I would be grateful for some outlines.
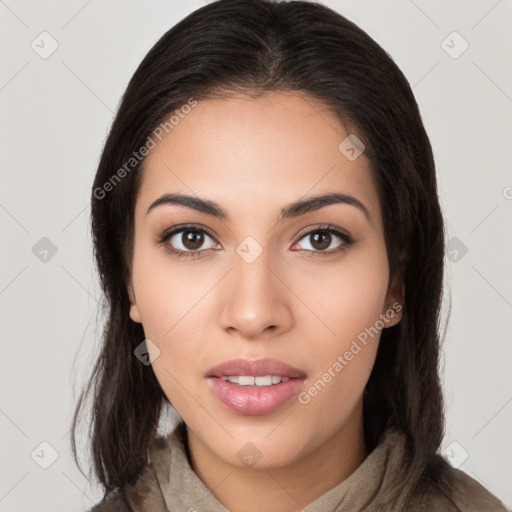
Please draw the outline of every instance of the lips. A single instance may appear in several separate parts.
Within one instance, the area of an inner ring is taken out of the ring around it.
[[[207,372],[206,377],[239,376],[251,376],[258,377],[272,375],[293,378],[306,378],[306,373],[297,368],[291,366],[283,362],[273,359],[269,359],[251,360],[242,358],[238,358],[224,362],[212,368]]]
[[[234,359],[220,364],[210,369],[205,376],[208,382],[211,391],[215,397],[229,409],[239,414],[251,416],[269,414],[279,409],[287,403],[298,394],[306,379],[306,373],[299,369],[277,360],[271,359],[250,360],[246,359]],[[242,385],[224,380],[222,377],[237,377],[284,377],[285,380],[275,384],[262,386],[254,385]]]

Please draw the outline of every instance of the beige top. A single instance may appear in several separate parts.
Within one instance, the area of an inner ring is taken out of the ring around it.
[[[349,477],[306,506],[301,512],[349,512],[420,511],[507,512],[503,504],[474,479],[462,471],[451,467],[444,461],[439,461],[449,466],[450,475],[455,481],[456,494],[449,499],[438,489],[430,487],[413,499],[407,484],[401,491],[398,502],[390,506],[387,494],[387,485],[392,478],[403,471],[404,436],[399,431],[387,430],[379,444]],[[185,425],[182,421],[166,438],[160,437],[155,439],[150,450],[150,463],[133,486],[127,486],[121,493],[94,507],[90,512],[230,512],[216,498],[195,473],[190,465]]]

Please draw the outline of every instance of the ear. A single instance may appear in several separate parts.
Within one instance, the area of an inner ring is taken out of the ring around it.
[[[404,299],[405,291],[403,283],[398,273],[396,273],[391,279],[388,288],[388,293],[385,305],[385,309],[382,313],[386,319],[385,321],[386,327],[390,327],[399,323],[402,317],[402,312],[404,305]]]
[[[141,323],[141,318],[139,309],[137,305],[134,290],[133,283],[131,277],[129,277],[126,284],[129,297],[131,305],[129,314],[132,320],[137,323]]]

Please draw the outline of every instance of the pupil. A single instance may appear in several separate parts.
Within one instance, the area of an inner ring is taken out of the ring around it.
[[[203,234],[199,232],[195,231],[186,231],[183,235],[182,240],[185,247],[190,250],[196,250],[202,245],[203,241]]]
[[[331,237],[330,233],[326,232],[316,232],[318,233],[312,235],[314,241],[312,245],[318,250],[325,249],[330,246]]]

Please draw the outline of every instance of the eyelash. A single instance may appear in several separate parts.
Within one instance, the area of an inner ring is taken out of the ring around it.
[[[331,225],[322,225],[302,234],[296,243],[307,237],[314,233],[320,232],[333,234],[341,239],[343,243],[338,248],[327,251],[300,249],[304,251],[312,253],[309,257],[318,256],[326,256],[343,251],[354,244],[355,242],[351,236],[337,228]],[[215,240],[215,235],[209,229],[202,227],[200,228],[194,225],[183,225],[179,226],[175,226],[166,230],[157,238],[157,245],[163,245],[177,233],[188,231],[192,231],[206,234]],[[172,248],[170,245],[166,245],[165,249],[174,256],[187,259],[199,257],[202,252],[209,249],[194,251],[184,251]]]

